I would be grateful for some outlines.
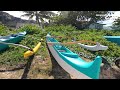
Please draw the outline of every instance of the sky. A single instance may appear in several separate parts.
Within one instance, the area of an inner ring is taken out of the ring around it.
[[[5,12],[9,13],[9,14],[22,19],[28,20],[30,18],[25,16],[24,17],[20,15],[22,15],[26,14],[22,11],[2,11]],[[52,11],[55,13],[57,13],[57,11]],[[35,20],[35,17],[33,17],[33,20]]]
[[[120,11],[114,11],[116,12],[112,15],[113,17],[107,20],[101,22],[99,23],[106,24],[105,26],[111,26],[114,21],[117,17],[120,17]],[[21,11],[3,11],[8,13],[9,13],[9,14],[14,16],[17,17],[28,20],[30,18],[26,17],[21,17],[21,15],[25,14]],[[56,13],[58,12],[56,11],[52,11]],[[32,19],[35,20],[35,18]]]
[[[27,20],[30,18],[26,17],[22,17],[20,16],[25,14],[21,11],[2,11],[5,12],[9,13],[9,14],[14,16],[20,18]]]
[[[111,18],[102,22],[103,24],[107,24],[104,26],[112,26],[112,24],[116,18],[120,17],[120,11],[115,11]]]

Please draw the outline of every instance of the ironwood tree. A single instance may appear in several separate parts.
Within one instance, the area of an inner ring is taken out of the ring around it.
[[[44,24],[44,19],[49,19],[55,15],[56,14],[50,11],[22,11],[26,13],[25,14],[21,16],[28,16],[30,20],[31,19],[34,17],[35,17],[36,21],[39,26],[41,26],[41,30],[42,29],[44,28],[43,24],[44,26],[43,22]]]
[[[106,20],[108,18],[113,17],[109,15],[115,13],[111,11],[58,11],[60,12],[59,16],[57,16],[53,18],[53,22],[56,24],[64,24],[65,25],[70,24],[77,27],[78,28],[82,29],[86,28],[92,23],[97,23],[95,22]],[[107,16],[108,15],[110,16]]]

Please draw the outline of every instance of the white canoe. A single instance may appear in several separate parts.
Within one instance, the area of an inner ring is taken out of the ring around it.
[[[80,46],[81,47],[91,51],[96,51],[103,50],[107,50],[108,48],[108,46],[101,45],[101,44],[97,42],[96,45],[92,46],[79,43],[78,43]]]

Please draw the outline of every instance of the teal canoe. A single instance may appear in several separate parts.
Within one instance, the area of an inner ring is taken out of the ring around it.
[[[26,31],[22,32],[20,32],[16,34],[12,34],[7,36],[1,36],[0,38],[0,42],[13,43],[17,43],[21,41],[24,37],[26,35]],[[6,50],[9,46],[10,45],[0,43],[0,51],[2,51]]]
[[[87,62],[78,56],[78,54],[74,53],[63,45],[62,45],[54,38],[50,36],[52,35],[48,34],[47,34],[46,38],[46,42],[49,50],[50,52],[58,63],[64,70],[77,79],[99,79],[100,71],[100,66],[102,62],[102,58],[99,56],[96,57],[93,61],[89,62]],[[53,45],[49,44],[52,43],[53,43]]]
[[[107,40],[117,44],[120,45],[120,36],[105,36],[103,37],[107,39]]]

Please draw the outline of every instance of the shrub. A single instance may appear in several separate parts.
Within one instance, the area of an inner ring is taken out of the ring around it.
[[[43,31],[41,29],[39,26],[30,24],[26,24],[28,25],[24,25],[23,27],[19,28],[19,31],[27,31],[27,34],[38,34]]]
[[[40,49],[36,54],[36,55],[40,55],[42,58],[46,58],[48,55],[48,53],[45,42],[45,37],[48,32],[53,36],[62,36],[62,38],[55,38],[60,42],[71,42],[74,37],[77,41],[82,40],[88,40],[98,42],[109,47],[109,49],[105,51],[92,52],[83,48],[81,48],[78,44],[64,45],[74,52],[78,53],[82,52],[86,54],[91,55],[92,57],[91,59],[96,56],[99,55],[107,57],[119,57],[120,53],[120,46],[117,45],[117,44],[107,41],[103,36],[108,34],[115,35],[120,35],[120,32],[118,31],[114,32],[116,31],[99,30],[87,30],[89,29],[83,30],[77,30],[76,28],[69,25],[57,25],[45,27],[45,31],[43,32],[39,26],[35,25],[26,25],[16,30],[10,31],[6,26],[2,25],[0,27],[0,34],[3,35],[7,35],[9,33],[16,33],[22,31],[27,31],[27,35],[25,37],[20,43],[20,44],[25,45],[31,48],[34,48],[40,40],[42,37],[44,40]],[[25,49],[20,47],[13,46],[9,46],[11,47],[5,51],[1,53],[0,54],[0,64],[9,65],[18,65],[20,63],[26,63],[26,60],[24,60],[23,55],[24,52],[28,50]],[[92,45],[94,44],[87,43],[87,44]],[[112,60],[108,59],[109,62],[112,62],[110,61]]]
[[[0,25],[0,35],[3,36],[9,34],[9,30],[5,25],[1,24]]]

